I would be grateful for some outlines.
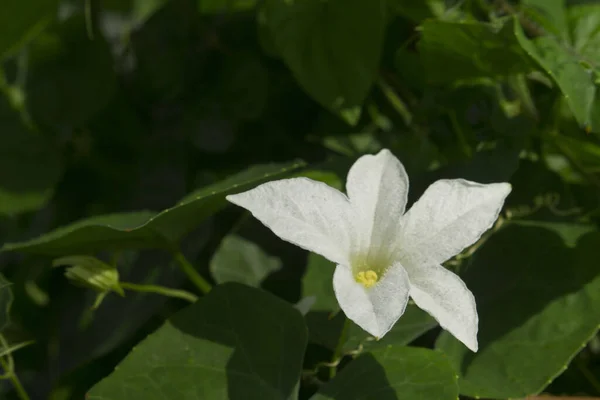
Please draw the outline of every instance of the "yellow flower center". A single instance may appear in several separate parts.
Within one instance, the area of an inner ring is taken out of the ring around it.
[[[369,288],[373,286],[379,280],[379,276],[378,275],[375,271],[371,270],[366,270],[368,271],[364,271],[358,272],[355,276],[355,281],[361,284],[366,288]]]

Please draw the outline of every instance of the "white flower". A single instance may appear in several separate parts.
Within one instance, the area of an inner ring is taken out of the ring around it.
[[[358,159],[349,171],[346,184],[347,196],[326,184],[305,178],[295,178],[269,182],[243,193],[227,196],[227,200],[248,210],[279,237],[300,247],[321,255],[337,264],[333,278],[333,285],[338,302],[347,317],[372,335],[379,338],[386,334],[403,313],[410,296],[418,306],[433,316],[439,324],[473,351],[477,351],[478,316],[474,297],[460,278],[440,265],[478,240],[483,233],[493,225],[512,187],[507,183],[481,184],[460,179],[438,181],[432,184],[408,212],[404,213],[408,190],[408,177],[401,162],[386,149],[375,155],[366,155]]]

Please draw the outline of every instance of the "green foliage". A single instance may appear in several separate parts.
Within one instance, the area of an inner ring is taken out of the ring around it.
[[[0,24],[3,28],[0,38],[0,60],[16,52],[29,39],[41,31],[52,19],[56,13],[58,0],[37,0],[34,2],[24,3],[18,0],[8,0],[3,3],[3,7],[0,19]]]
[[[115,372],[93,388],[88,395],[90,399],[118,399],[139,398],[150,399],[177,398],[182,400],[191,399],[218,399],[224,397],[238,399],[295,399],[306,342],[306,329],[299,313],[289,305],[269,294],[238,284],[230,283],[218,286],[206,297],[175,315],[153,334],[136,346]]]
[[[429,20],[422,24],[422,39],[419,43],[419,49],[422,55],[424,64],[427,69],[429,79],[436,82],[444,82],[466,79],[507,76],[530,72],[532,67],[524,51],[519,45],[512,28],[512,20],[502,24],[486,24],[475,22],[454,22],[435,20]],[[439,68],[440,62],[445,68]]]
[[[303,163],[295,163],[287,166],[268,166],[254,167],[213,185],[194,191],[182,199],[178,204],[159,213],[143,212],[97,216],[73,223],[32,240],[20,243],[6,243],[2,251],[19,251],[50,255],[81,252],[91,252],[108,249],[163,247],[169,249],[185,235],[205,219],[225,205],[225,195],[246,190],[266,180],[279,176],[300,167]]]
[[[418,398],[425,400],[453,400],[457,398],[458,390],[455,374],[444,355],[431,350],[403,347],[394,348],[390,347],[361,356],[346,368],[334,379],[320,389],[318,394],[312,397],[311,400],[332,400],[374,398],[385,400],[406,400]]]
[[[523,397],[538,393],[555,377],[562,372],[572,358],[595,335],[600,322],[600,270],[592,263],[600,235],[596,232],[582,236],[574,249],[568,249],[555,233],[542,228],[513,226],[499,232],[485,244],[466,267],[463,277],[477,299],[480,319],[479,337],[480,351],[475,355],[444,332],[435,346],[446,353],[461,376],[460,392],[470,396],[500,399]],[[500,310],[512,310],[508,314]],[[506,258],[513,261],[505,264]]]
[[[0,7],[0,353],[0,399],[50,398],[54,400],[115,399],[391,399],[522,398],[534,394],[600,396],[598,331],[600,310],[598,254],[600,207],[600,2],[579,0],[263,0],[65,0],[3,1]],[[229,207],[225,197],[273,180],[304,176],[344,191],[349,168],[359,156],[388,148],[401,160],[410,177],[409,208],[434,180],[461,178],[483,183],[508,182],[514,187],[495,226],[477,243],[443,265],[461,276],[477,298],[480,351],[471,353],[412,302],[386,336],[376,340],[343,315],[333,289],[334,263],[282,241],[239,207]]]
[[[231,235],[224,238],[213,256],[210,266],[211,271],[216,283],[235,282],[257,287],[269,274],[278,270],[281,268],[281,261],[264,253],[257,245],[245,239],[235,235]]]
[[[385,3],[381,0],[368,1],[356,0],[333,0],[325,2],[318,0],[297,1],[281,0],[266,0],[260,17],[267,26],[277,49],[301,86],[317,101],[325,107],[340,115],[352,125],[356,124],[361,114],[362,105],[375,78],[381,55],[381,50],[385,25]]]

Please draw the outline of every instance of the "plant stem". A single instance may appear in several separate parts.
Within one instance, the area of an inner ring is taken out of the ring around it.
[[[185,257],[179,250],[175,250],[173,253],[174,258],[177,262],[182,270],[194,284],[203,294],[207,294],[213,287],[198,273],[194,267]]]
[[[412,121],[412,115],[407,106],[404,102],[394,91],[387,83],[382,77],[377,82],[380,89],[386,97],[392,106],[401,117],[406,126],[410,125]]]
[[[155,293],[171,297],[183,299],[193,303],[198,300],[197,296],[193,294],[183,290],[173,289],[161,286],[155,285],[150,285],[138,284],[127,282],[120,282],[120,286],[124,289],[140,292],[144,292]]]
[[[333,355],[330,370],[330,377],[331,379],[335,377],[337,371],[337,367],[342,356],[342,352],[344,344],[345,344],[349,326],[351,321],[345,316],[344,324],[337,344]]]
[[[592,373],[581,359],[577,359],[575,363],[578,368],[583,375],[593,388],[599,393],[600,393],[600,383],[596,378],[593,373]]]
[[[0,364],[7,375],[6,379],[9,379],[13,385],[17,393],[18,397],[22,400],[31,400],[21,383],[18,377],[10,367],[10,363],[6,361],[4,357],[0,357]],[[12,357],[9,353],[8,357]]]
[[[93,40],[94,38],[93,25],[93,19],[92,0],[86,0],[85,3],[84,8],[85,22],[87,35],[89,40]]]

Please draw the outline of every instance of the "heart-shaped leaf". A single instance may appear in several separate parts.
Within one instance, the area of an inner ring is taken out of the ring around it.
[[[157,400],[169,399],[188,400],[209,399],[267,400],[296,399],[299,381],[307,338],[306,328],[300,313],[287,303],[266,292],[235,283],[216,286],[207,296],[177,314],[135,348],[115,370],[115,372],[92,388],[88,396],[89,400],[119,400],[134,399]]]

